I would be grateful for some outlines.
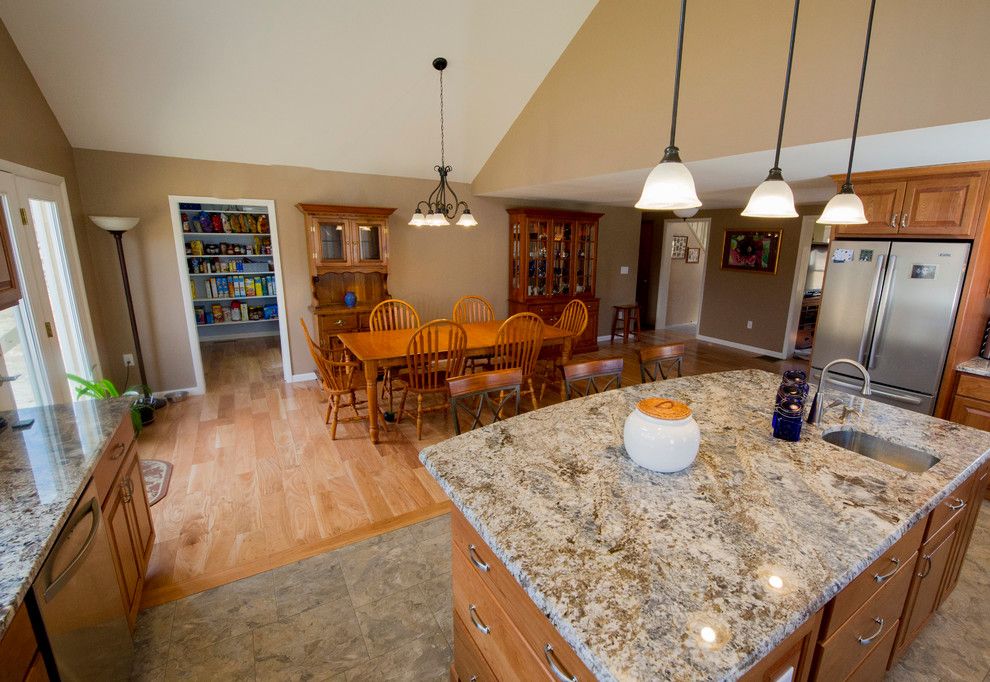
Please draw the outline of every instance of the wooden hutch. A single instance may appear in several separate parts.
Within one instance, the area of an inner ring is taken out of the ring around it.
[[[310,311],[314,312],[321,348],[333,348],[338,332],[368,330],[370,313],[375,305],[389,296],[387,288],[388,262],[388,220],[395,208],[311,204],[297,204],[305,218],[313,301]],[[352,291],[357,298],[354,306],[346,306],[345,295]]]
[[[599,221],[603,214],[540,208],[509,208],[509,313],[533,312],[550,324],[555,323],[568,302],[577,297],[588,306],[589,316],[587,328],[574,345],[574,352],[587,352],[597,350],[599,300],[596,296],[596,286]]]

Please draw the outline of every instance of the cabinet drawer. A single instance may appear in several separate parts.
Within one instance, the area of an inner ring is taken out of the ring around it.
[[[968,374],[960,374],[956,391],[957,395],[961,395],[979,400],[990,401],[990,379],[982,378]]]
[[[923,520],[910,529],[889,549],[838,594],[833,601],[826,618],[826,624],[821,635],[825,640],[832,635],[868,600],[896,575],[900,568],[914,564],[916,553],[921,545],[926,525]]]
[[[123,463],[129,447],[135,438],[133,424],[128,412],[106,446],[94,471],[93,479],[101,504],[105,503]]]
[[[356,313],[338,313],[340,314],[322,315],[319,316],[319,324],[321,336],[325,333],[334,334],[345,331],[352,331],[358,329],[358,317]]]
[[[886,666],[895,642],[898,623],[893,624],[876,646],[844,682],[875,682],[884,678]]]
[[[937,505],[930,514],[928,526],[924,539],[926,543],[933,538],[956,519],[958,515],[963,513],[969,502],[972,492],[977,480],[977,476],[971,476]]]
[[[880,644],[884,637],[897,630],[899,618],[903,610],[915,563],[914,555],[908,561],[904,562],[893,577],[831,636],[819,645],[820,657],[816,678],[823,680],[842,680],[855,670]]]
[[[471,638],[468,628],[474,626],[465,624],[456,614],[453,619],[454,625],[454,669],[460,682],[497,682],[498,679],[492,671]]]
[[[550,679],[543,671],[499,601],[479,577],[473,565],[460,551],[455,549],[452,558],[453,578],[453,596],[454,618],[459,618],[465,623],[468,636],[487,662],[498,679],[542,680]]]
[[[455,561],[459,552],[465,559],[468,567],[498,598],[523,636],[532,653],[538,660],[546,675],[552,677],[556,674],[550,668],[551,663],[565,673],[565,677],[573,677],[579,680],[595,680],[594,676],[563,639],[545,615],[541,612],[460,512],[455,509],[452,513],[452,533]]]

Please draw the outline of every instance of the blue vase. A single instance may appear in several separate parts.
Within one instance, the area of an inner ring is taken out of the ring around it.
[[[345,306],[349,308],[353,308],[357,303],[357,297],[355,293],[351,291],[347,291],[344,296],[344,302]]]

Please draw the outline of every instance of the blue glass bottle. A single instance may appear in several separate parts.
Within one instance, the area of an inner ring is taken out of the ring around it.
[[[791,398],[784,398],[776,408],[773,432],[774,437],[782,440],[795,442],[800,440],[804,410],[802,401]]]

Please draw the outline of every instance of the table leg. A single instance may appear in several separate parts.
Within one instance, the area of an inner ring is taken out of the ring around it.
[[[372,443],[378,443],[378,409],[377,378],[379,366],[377,361],[365,361],[364,366],[365,376],[367,384],[367,401],[369,424],[369,436]]]

